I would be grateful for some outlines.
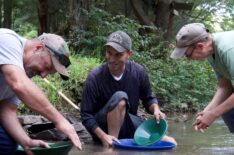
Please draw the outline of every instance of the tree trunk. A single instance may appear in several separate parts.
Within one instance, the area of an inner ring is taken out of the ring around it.
[[[12,20],[12,0],[4,0],[4,14],[3,27],[6,28],[11,28]]]
[[[128,0],[124,0],[124,8],[125,16],[128,17],[130,16],[130,11],[131,13],[130,6],[130,1]]]
[[[88,14],[87,14],[90,9],[91,1],[92,0],[69,0],[69,24],[70,30],[78,29],[85,30],[87,26]]]
[[[135,14],[139,21],[142,25],[152,25],[152,23],[148,17],[145,13],[143,9],[142,8],[142,4],[141,0],[130,0],[130,2],[133,8]]]
[[[172,0],[157,0],[155,4],[155,8],[154,11],[155,15],[155,19],[154,24],[158,27],[162,29],[163,31],[167,31],[166,30],[168,26],[170,14],[172,7],[171,9]]]
[[[164,33],[164,39],[167,40],[171,37],[172,31],[173,22],[174,14],[174,10],[186,10],[190,11],[192,9],[193,3],[180,3],[176,2],[173,0],[156,0],[155,5],[155,10],[154,8],[155,15],[155,19],[154,24],[158,27],[162,29]]]
[[[171,10],[169,16],[168,23],[166,31],[164,35],[165,40],[167,40],[168,41],[172,35],[173,18],[174,16],[173,10]]]
[[[38,13],[39,23],[40,25],[38,34],[40,35],[41,34],[44,32],[47,32],[48,29],[47,28],[48,10],[48,0],[38,0],[39,3],[38,8]]]

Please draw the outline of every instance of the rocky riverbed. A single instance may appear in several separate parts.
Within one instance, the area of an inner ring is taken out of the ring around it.
[[[69,138],[68,137],[56,129],[53,123],[49,121],[45,118],[41,116],[37,115],[23,115],[18,117],[21,124],[30,137],[34,139],[39,139],[49,141],[57,141],[66,140]],[[83,143],[92,141],[92,137],[91,136],[82,124],[76,117],[69,114],[63,114],[68,121],[73,125],[76,131],[80,138],[81,142],[83,142]]]
[[[57,141],[66,140],[69,138],[55,128],[54,124],[47,119],[41,116],[37,115],[23,115],[18,117],[21,124],[30,137],[34,139],[39,139],[47,141]],[[92,138],[88,131],[85,128],[80,121],[79,115],[74,112],[70,112],[72,113],[64,113],[63,115],[74,127],[82,143],[87,143],[92,141]],[[186,122],[187,120],[187,114],[173,114],[173,115],[166,118],[170,122]],[[144,120],[148,118],[153,116],[145,112],[143,108],[139,108],[138,113],[139,116]]]

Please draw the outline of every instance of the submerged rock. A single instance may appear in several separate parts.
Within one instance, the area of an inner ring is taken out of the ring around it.
[[[59,141],[68,139],[68,137],[64,134],[55,128],[54,124],[43,117],[42,116],[32,115],[27,115],[25,116],[20,116],[18,117],[20,122],[23,127],[27,132],[31,138],[35,139],[39,139],[49,141]],[[82,142],[88,142],[92,140],[92,138],[88,131],[86,129],[79,120],[75,117],[68,114],[64,114],[65,118],[73,125]]]

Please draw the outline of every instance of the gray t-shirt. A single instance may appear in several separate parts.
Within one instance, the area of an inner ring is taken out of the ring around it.
[[[20,36],[13,31],[8,29],[0,28],[0,65],[9,64],[17,66],[24,70],[23,63],[23,52],[24,46],[26,42],[26,39]],[[0,71],[0,101],[3,100],[7,100],[11,103],[13,103],[17,105],[21,102],[20,101],[15,94],[11,89],[7,83],[1,70]]]

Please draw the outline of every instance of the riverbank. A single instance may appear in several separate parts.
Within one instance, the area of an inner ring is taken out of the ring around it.
[[[31,115],[22,115],[18,117],[21,124],[25,130],[29,134],[31,138],[35,139],[39,139],[47,141],[56,141],[67,140],[67,136],[57,130],[52,123],[42,116],[30,114]],[[63,116],[73,125],[76,131],[79,136],[82,143],[88,143],[92,142],[92,138],[91,136],[82,124],[80,120],[80,116],[79,112],[73,109],[66,113],[62,112]],[[170,125],[170,123],[179,122],[186,122],[191,114],[168,114],[167,120]],[[138,112],[138,116],[139,116],[144,120],[149,119],[147,118],[153,117],[152,115],[145,112],[144,109],[139,109]]]

